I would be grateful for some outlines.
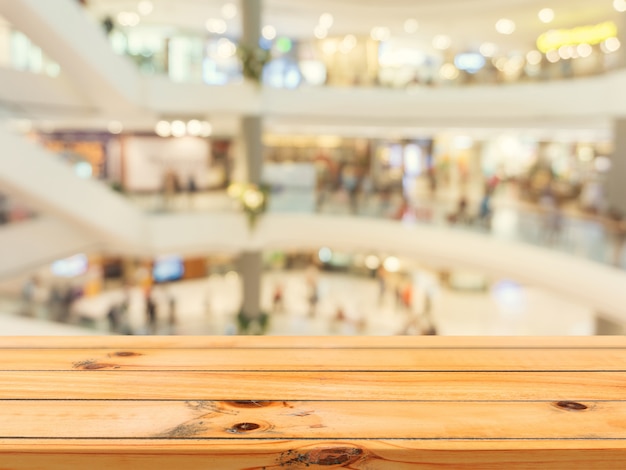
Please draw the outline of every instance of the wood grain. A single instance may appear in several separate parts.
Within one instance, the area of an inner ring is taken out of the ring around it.
[[[621,400],[626,395],[626,372],[501,372],[495,373],[473,372],[289,372],[168,372],[164,374],[156,372],[93,370],[62,372],[0,372],[0,399],[137,399],[218,400],[377,400],[514,400]]]
[[[626,347],[622,349],[535,349],[513,348],[509,349],[489,348],[463,350],[462,355],[457,348],[419,349],[404,348],[372,350],[356,349],[342,349],[339,355],[336,349],[321,349],[307,348],[290,350],[288,355],[283,348],[235,349],[231,348],[187,349],[90,349],[48,350],[44,355],[40,349],[0,349],[0,370],[45,370],[52,371],[75,370],[145,370],[260,371],[311,371],[322,370],[345,371],[571,371],[626,371]],[[252,354],[256,360],[249,360]]]
[[[388,401],[362,402],[329,401],[267,402],[257,401],[250,403],[203,401],[49,401],[30,400],[17,402],[0,401],[0,438],[44,438],[48,436],[70,439],[148,439],[152,438],[173,439],[299,439],[305,436],[310,439],[404,439],[409,436],[414,439],[493,439],[497,440],[528,439],[626,439],[626,402],[551,402],[392,402]]]
[[[347,468],[360,470],[505,468],[604,469],[626,468],[626,339],[622,337],[584,338],[461,338],[415,337],[381,338],[195,337],[101,337],[93,338],[0,338],[0,470],[117,469],[189,469],[246,470]]]

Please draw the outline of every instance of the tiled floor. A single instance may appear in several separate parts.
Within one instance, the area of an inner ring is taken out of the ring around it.
[[[556,297],[542,290],[501,279],[483,291],[462,291],[439,287],[427,281],[424,288],[415,288],[413,292],[414,306],[408,310],[397,301],[393,281],[388,281],[386,290],[381,298],[379,284],[376,280],[352,275],[321,272],[317,274],[319,301],[312,316],[308,298],[307,274],[303,271],[275,271],[264,274],[262,282],[262,305],[264,310],[271,313],[267,335],[347,335],[358,334],[379,335],[416,334],[426,325],[421,316],[423,305],[423,291],[430,292],[432,300],[431,316],[439,335],[588,335],[594,333],[594,316],[591,310]],[[225,275],[214,275],[207,279],[181,282],[156,287],[153,292],[157,301],[159,324],[157,334],[235,334],[237,330],[236,313],[241,300],[241,287],[238,275],[232,272]],[[106,313],[111,302],[119,301],[123,296],[122,291],[111,291],[99,296],[82,300],[77,309],[82,315],[96,318],[97,331],[107,333]],[[131,292],[131,301],[127,321],[134,334],[146,334],[145,317],[145,306],[142,293],[137,289]],[[284,293],[284,308],[272,313],[272,296],[277,284],[282,285]],[[176,298],[177,321],[175,326],[168,325],[168,296]],[[12,328],[21,328],[4,314],[1,318],[3,334],[24,334],[11,332]],[[339,307],[346,313],[344,320],[336,320]],[[428,273],[422,273],[421,279],[429,279]],[[50,334],[65,334],[59,331],[50,330]]]

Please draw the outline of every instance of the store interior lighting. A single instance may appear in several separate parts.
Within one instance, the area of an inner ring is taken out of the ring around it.
[[[155,133],[161,137],[182,137],[186,136],[197,137],[209,137],[212,133],[212,125],[207,121],[195,119],[192,119],[186,122],[182,120],[175,120],[171,121],[163,120],[159,121],[155,126]]]

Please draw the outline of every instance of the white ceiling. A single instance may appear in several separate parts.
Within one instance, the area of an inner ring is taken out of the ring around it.
[[[474,49],[487,40],[496,43],[504,50],[527,50],[533,47],[536,39],[541,33],[553,28],[569,28],[582,25],[593,24],[610,19],[626,23],[624,14],[616,13],[610,0],[383,0],[264,0],[264,23],[274,25],[279,34],[297,38],[310,38],[321,14],[327,11],[334,16],[334,22],[329,32],[330,36],[350,34],[366,37],[374,26],[387,26],[393,35],[413,38],[417,43],[430,44],[434,35],[445,34],[452,38],[454,50]],[[151,14],[142,18],[142,24],[167,25],[202,31],[207,18],[221,18],[221,6],[232,0],[152,0],[155,8]],[[138,0],[88,0],[91,9],[98,18],[109,14],[114,16],[121,11],[137,11]],[[516,21],[517,29],[511,36],[505,36],[495,32],[495,22],[504,17]],[[555,13],[555,20],[547,26],[538,19],[539,9],[551,7]],[[411,36],[403,32],[403,24],[406,18],[416,18],[420,24],[419,30]],[[239,36],[240,16],[228,21],[228,35]],[[235,4],[239,5],[239,0],[234,0]]]

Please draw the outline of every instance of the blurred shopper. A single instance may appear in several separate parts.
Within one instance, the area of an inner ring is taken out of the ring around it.
[[[189,206],[190,209],[193,209],[194,205],[195,197],[195,195],[197,191],[197,187],[195,179],[193,175],[191,174],[188,179],[187,184],[187,191]]]
[[[172,335],[176,334],[177,318],[177,304],[175,296],[172,294],[170,294],[168,300],[168,334]]]
[[[39,283],[38,277],[34,276],[27,279],[23,286],[21,294],[22,300],[22,315],[29,317],[33,317],[36,316],[36,300]]]
[[[109,331],[114,334],[120,332],[120,313],[121,305],[116,303],[112,303],[109,308],[107,315],[107,319],[109,326]]]
[[[611,238],[613,247],[612,250],[611,263],[617,267],[622,267],[622,260],[626,243],[626,219],[622,213],[615,210],[609,212],[606,224],[607,231]]]
[[[148,290],[146,294],[145,300],[146,322],[146,329],[148,334],[156,334],[157,328],[157,307],[152,294],[152,290]]]
[[[491,227],[492,212],[491,201],[493,191],[487,186],[483,197],[481,200],[479,207],[478,218],[479,223],[485,228],[490,229]]]
[[[547,185],[542,192],[539,202],[543,215],[543,239],[548,244],[552,244],[559,240],[562,229],[563,221],[562,211],[561,213],[559,202],[553,190],[551,185]]]
[[[273,313],[280,313],[284,311],[283,294],[283,287],[279,282],[274,289],[273,298]]]

